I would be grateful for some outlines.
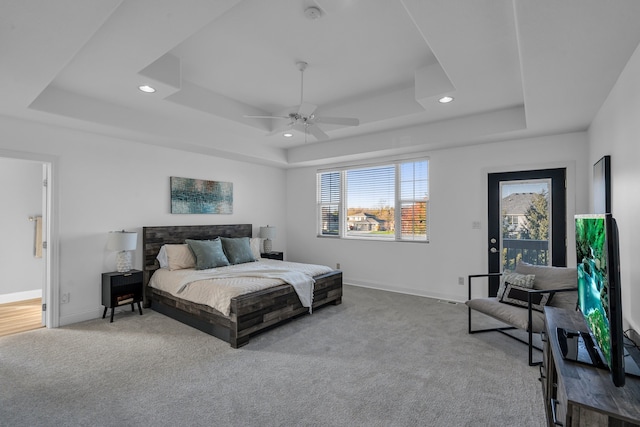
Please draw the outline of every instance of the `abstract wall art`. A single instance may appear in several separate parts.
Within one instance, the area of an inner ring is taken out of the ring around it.
[[[171,214],[233,214],[233,184],[229,182],[212,181],[178,177],[170,177],[171,209]]]

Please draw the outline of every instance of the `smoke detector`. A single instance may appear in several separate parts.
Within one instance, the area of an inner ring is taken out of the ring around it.
[[[309,6],[311,7],[306,8],[304,12],[306,17],[311,20],[316,20],[320,18],[322,14],[320,9],[319,8],[314,6]]]

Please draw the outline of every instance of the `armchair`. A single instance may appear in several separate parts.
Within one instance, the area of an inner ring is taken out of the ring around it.
[[[533,334],[544,330],[544,316],[538,305],[542,300],[546,299],[547,305],[575,310],[577,302],[577,275],[576,268],[540,266],[520,262],[516,267],[515,272],[524,275],[534,275],[533,288],[526,291],[526,304],[518,305],[513,305],[506,303],[495,297],[472,298],[472,284],[482,283],[471,279],[503,275],[500,273],[469,275],[468,280],[469,299],[465,302],[468,307],[468,333],[499,332],[528,345],[528,361],[530,366],[540,365],[540,362],[533,362],[533,349],[542,350],[533,343]],[[507,326],[481,329],[472,329],[472,310],[485,314],[506,324]],[[506,332],[515,329],[520,329],[528,332],[528,341]],[[548,294],[548,299],[543,297]]]

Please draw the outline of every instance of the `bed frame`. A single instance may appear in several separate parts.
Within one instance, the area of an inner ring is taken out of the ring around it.
[[[247,343],[251,337],[261,331],[308,312],[308,308],[302,306],[298,297],[291,285],[285,284],[232,298],[229,317],[224,315],[218,311],[206,305],[194,303],[177,298],[166,292],[147,286],[154,271],[160,268],[156,257],[162,245],[184,243],[185,239],[213,239],[217,237],[252,237],[252,224],[234,224],[229,225],[179,226],[165,226],[143,227],[143,243],[144,257],[143,261],[144,305],[168,316],[228,342],[235,349]],[[313,309],[329,304],[339,305],[342,299],[342,272],[337,270],[320,276],[315,277]]]

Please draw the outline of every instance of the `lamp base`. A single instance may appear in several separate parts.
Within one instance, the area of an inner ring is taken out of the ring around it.
[[[269,253],[272,252],[272,241],[269,239],[265,239],[263,243],[265,253]]]
[[[129,272],[132,268],[132,259],[130,251],[119,251],[116,255],[116,268],[118,272]]]

